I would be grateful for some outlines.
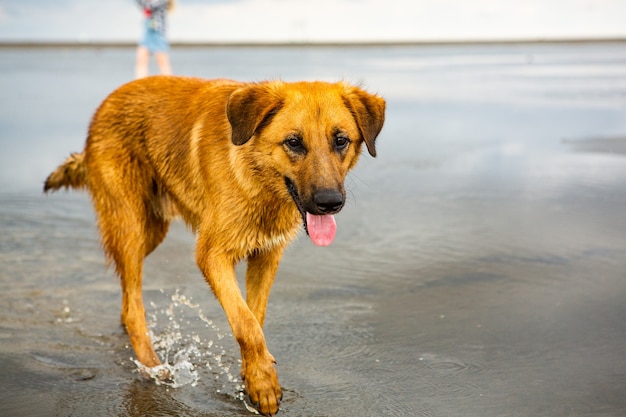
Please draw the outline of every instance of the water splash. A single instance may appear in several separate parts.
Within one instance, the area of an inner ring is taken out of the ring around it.
[[[69,324],[78,321],[71,313],[72,313],[68,300],[64,299],[62,302],[64,307],[60,311],[55,313],[56,318],[56,322],[60,324],[62,323]]]
[[[177,289],[165,307],[159,307],[155,302],[151,302],[152,311],[147,313],[149,331],[153,346],[164,364],[150,368],[146,367],[134,359],[130,359],[136,364],[138,372],[143,376],[153,380],[157,383],[177,388],[189,385],[194,387],[203,379],[217,381],[217,393],[230,395],[244,402],[243,384],[237,372],[241,361],[228,355],[226,350],[219,342],[230,334],[221,331],[215,323],[204,315],[198,304],[193,303],[191,298],[183,294]],[[208,340],[193,331],[192,324],[201,324],[207,330]]]

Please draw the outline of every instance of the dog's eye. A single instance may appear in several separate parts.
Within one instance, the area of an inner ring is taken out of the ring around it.
[[[304,153],[306,150],[304,146],[300,137],[296,136],[290,136],[285,140],[284,144],[291,150],[295,152],[302,153]]]
[[[337,150],[341,150],[347,147],[350,141],[348,137],[342,136],[336,136],[334,140],[334,145]]]

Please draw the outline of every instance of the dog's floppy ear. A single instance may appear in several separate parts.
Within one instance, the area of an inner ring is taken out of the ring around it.
[[[348,87],[344,100],[346,106],[351,112],[355,119],[361,134],[366,144],[369,153],[374,157],[376,156],[375,141],[383,126],[385,117],[385,100],[378,96],[367,92],[357,87]]]
[[[251,137],[269,123],[271,119],[278,111],[282,105],[282,101],[280,98],[268,84],[251,84],[234,91],[229,97],[226,109],[228,119],[232,128],[232,142],[236,145],[242,145],[248,141]]]

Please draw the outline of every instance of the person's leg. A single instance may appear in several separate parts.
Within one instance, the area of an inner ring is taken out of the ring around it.
[[[165,75],[170,75],[172,74],[172,70],[169,56],[168,52],[156,52],[155,55],[156,61],[160,71],[160,74]]]
[[[137,49],[136,57],[135,76],[136,79],[142,78],[148,76],[149,71],[148,67],[150,54],[148,49],[144,46],[140,45]]]

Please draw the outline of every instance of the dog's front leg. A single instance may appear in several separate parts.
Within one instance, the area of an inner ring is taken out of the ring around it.
[[[261,325],[244,300],[237,282],[234,267],[236,260],[230,256],[212,248],[206,249],[199,245],[196,256],[198,264],[225,312],[234,336],[240,346],[242,359],[242,376],[244,380],[246,391],[251,401],[263,415],[273,415],[277,412],[282,394],[274,364],[274,359],[267,348]]]
[[[263,327],[266,309],[269,298],[271,288],[284,250],[284,246],[277,246],[273,248],[258,252],[248,257],[247,262],[246,285],[246,300],[249,307],[257,319],[261,327]]]

